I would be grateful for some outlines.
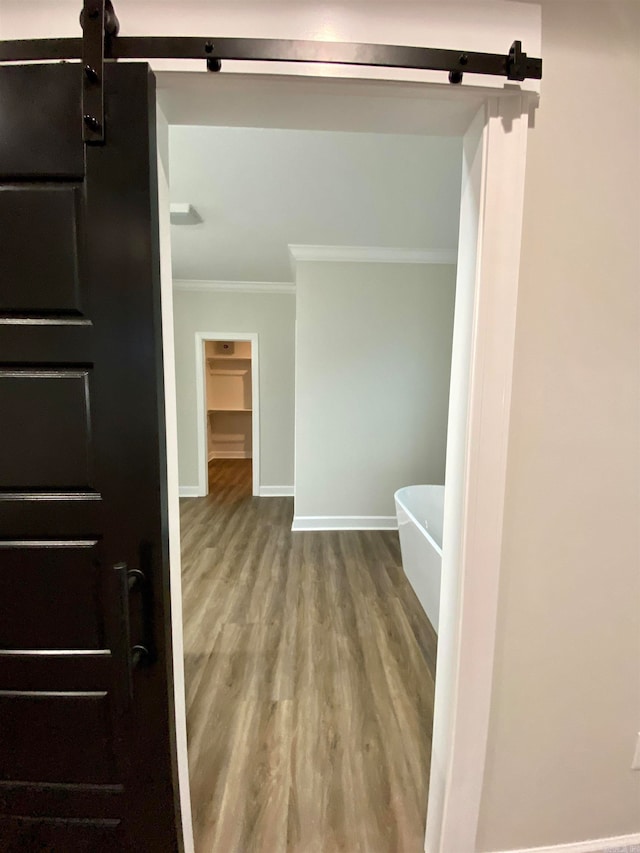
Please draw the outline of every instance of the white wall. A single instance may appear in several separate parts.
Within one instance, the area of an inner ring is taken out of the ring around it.
[[[415,483],[443,483],[455,280],[455,268],[450,265],[324,262],[297,262],[296,411],[296,518],[331,517],[384,517],[394,519],[393,493],[397,488]]]
[[[294,358],[295,296],[291,294],[268,294],[209,292],[175,290],[174,295],[174,317],[176,352],[176,378],[178,393],[178,427],[180,484],[181,488],[196,487],[198,483],[198,462],[196,398],[195,332],[257,332],[259,336],[260,370],[260,486],[289,486],[293,485],[294,431]]]
[[[501,850],[640,833],[640,773],[630,771],[636,734],[640,729],[640,645],[639,464],[640,100],[640,3],[546,2],[543,8],[544,87],[534,129],[530,132],[512,409],[504,547],[492,709],[478,841],[479,850]]]

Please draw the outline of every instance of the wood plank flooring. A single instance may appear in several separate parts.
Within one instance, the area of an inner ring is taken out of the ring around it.
[[[335,853],[421,853],[423,846],[433,708],[436,636],[403,574],[396,532],[339,532],[291,533],[293,498],[251,498],[250,460],[219,460],[210,469],[212,492],[208,497],[181,500],[185,650],[190,774],[196,853]]]

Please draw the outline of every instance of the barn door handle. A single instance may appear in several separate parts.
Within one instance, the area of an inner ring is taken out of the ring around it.
[[[150,643],[146,642],[144,636],[142,643],[131,644],[130,591],[139,586],[143,604],[142,613],[142,625],[143,635],[147,634],[150,621],[148,584],[146,577],[140,569],[129,569],[125,562],[114,564],[114,569],[118,577],[120,613],[119,638],[119,646],[120,656],[124,663],[124,679],[121,704],[124,709],[133,700],[133,670],[151,662]]]
[[[146,576],[141,570],[136,568],[127,570],[127,578],[128,592],[139,587],[142,598],[142,619],[143,641],[130,647],[130,655],[131,665],[134,669],[149,664],[151,660],[150,643],[146,641],[146,637],[149,627],[149,605],[148,584]]]

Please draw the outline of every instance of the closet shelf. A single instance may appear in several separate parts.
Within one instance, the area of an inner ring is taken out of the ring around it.
[[[245,357],[241,356],[228,356],[221,355],[217,356],[208,356],[207,359],[208,362],[219,361],[238,361],[251,362],[251,357],[249,356]]]
[[[253,410],[250,408],[209,408],[207,413],[224,412],[250,412]]]

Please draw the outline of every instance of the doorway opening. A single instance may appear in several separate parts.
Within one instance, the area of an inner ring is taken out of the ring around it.
[[[183,602],[189,761],[196,850],[250,849],[257,839],[263,849],[311,848],[321,842],[356,850],[365,841],[371,849],[419,848],[424,838],[438,636],[403,569],[394,500],[396,490],[418,483],[444,485],[460,198],[462,142],[458,134],[402,133],[377,120],[345,132],[338,117],[331,128],[172,126],[169,133],[171,200],[196,207],[201,222],[173,227],[178,401],[187,401],[193,373],[189,342],[195,338],[200,483],[208,470],[208,490],[182,501]],[[238,441],[251,407],[262,415],[254,446],[261,447],[260,488],[244,489],[247,441]],[[261,399],[254,399],[256,360],[247,361],[259,336],[228,331],[244,327],[260,330]],[[177,437],[185,455],[189,429]]]
[[[495,284],[482,292],[482,299],[495,299],[498,305],[503,300],[506,311],[502,314],[498,310],[493,320],[480,327],[481,333],[472,338],[472,328],[480,299],[476,289],[477,261],[485,242],[489,246],[491,241],[483,235],[484,216],[486,216],[487,208],[483,212],[481,207],[484,198],[481,183],[486,162],[487,147],[495,146],[497,152],[502,144],[505,152],[510,152],[517,159],[520,150],[515,156],[512,147],[507,144],[503,135],[503,125],[500,122],[501,115],[511,115],[511,129],[517,128],[518,140],[523,139],[523,98],[506,99],[503,105],[497,98],[495,103],[495,113],[488,113],[482,107],[478,111],[478,98],[470,97],[467,101],[465,93],[458,102],[459,112],[454,111],[458,131],[450,134],[458,137],[462,162],[462,191],[458,185],[458,199],[462,197],[462,216],[460,221],[460,233],[465,236],[458,249],[457,295],[456,294],[456,332],[454,334],[454,356],[456,345],[455,338],[457,337],[457,356],[454,361],[458,365],[455,380],[452,377],[451,390],[450,412],[454,412],[454,418],[448,422],[447,478],[451,472],[451,484],[445,493],[445,513],[443,560],[453,566],[456,574],[448,577],[446,571],[443,571],[443,589],[441,594],[441,613],[443,604],[447,613],[438,652],[439,703],[444,695],[446,701],[448,693],[457,682],[459,658],[455,649],[458,640],[451,633],[458,617],[454,615],[460,603],[457,587],[466,563],[464,555],[460,555],[458,538],[467,521],[465,521],[469,491],[473,487],[476,497],[482,492],[493,499],[479,504],[474,511],[482,515],[480,508],[486,507],[493,523],[485,529],[477,529],[475,546],[477,549],[482,541],[488,542],[493,556],[499,551],[499,535],[492,533],[499,530],[494,523],[494,514],[502,512],[502,476],[503,473],[504,443],[503,442],[504,432],[495,429],[497,422],[504,423],[505,409],[504,400],[507,398],[510,385],[511,354],[507,340],[504,346],[492,344],[489,350],[487,341],[505,341],[504,337],[489,334],[493,323],[496,328],[514,320],[512,312],[515,306],[515,290],[510,293],[501,288],[501,283],[517,274],[517,258],[495,255],[484,262],[483,276],[492,279]],[[292,667],[304,671],[305,664],[313,669],[321,656],[321,651],[331,649],[331,643],[327,643],[326,629],[321,635],[316,636],[311,633],[306,637],[313,651],[305,657],[297,650],[290,634],[287,634],[287,621],[278,623],[281,629],[278,640],[267,644],[264,637],[258,637],[257,623],[250,618],[255,616],[259,601],[264,608],[263,613],[290,612],[288,606],[292,599],[286,599],[286,583],[284,587],[282,581],[290,576],[294,578],[291,582],[298,589],[301,611],[308,618],[310,612],[309,605],[313,605],[318,590],[327,590],[326,571],[317,572],[314,577],[311,561],[307,557],[320,552],[317,546],[323,536],[326,542],[333,538],[338,542],[329,547],[324,565],[336,564],[336,555],[341,553],[348,558],[349,548],[339,543],[348,537],[347,531],[362,524],[362,515],[348,515],[343,511],[341,525],[333,527],[333,531],[325,528],[299,526],[297,530],[304,531],[301,534],[291,534],[290,528],[287,528],[292,510],[291,501],[267,502],[271,510],[264,519],[267,522],[266,528],[260,524],[253,524],[254,530],[259,527],[263,539],[253,539],[260,544],[254,556],[253,566],[270,561],[272,565],[285,566],[289,570],[291,568],[291,561],[295,564],[297,561],[307,575],[287,571],[281,577],[281,583],[273,585],[264,580],[258,581],[255,574],[250,572],[251,561],[243,563],[245,575],[221,574],[218,579],[217,586],[210,589],[207,597],[197,590],[195,598],[212,603],[217,598],[214,590],[234,588],[248,595],[242,603],[237,602],[229,608],[237,619],[224,625],[226,630],[219,631],[214,639],[207,630],[216,621],[203,612],[195,620],[190,619],[187,585],[199,576],[202,578],[207,572],[204,562],[198,562],[205,559],[197,554],[192,555],[190,578],[182,588],[185,601],[185,650],[189,643],[187,633],[190,629],[198,644],[190,662],[187,648],[187,705],[192,705],[195,695],[204,689],[204,675],[200,681],[189,676],[190,665],[198,660],[221,666],[220,674],[223,674],[225,668],[236,675],[226,685],[237,689],[238,660],[242,659],[245,667],[241,679],[245,686],[249,686],[249,691],[242,699],[238,693],[223,694],[224,708],[228,710],[232,707],[229,700],[235,700],[236,707],[243,709],[245,723],[255,723],[251,730],[263,739],[261,743],[254,743],[251,755],[261,754],[264,739],[271,738],[270,717],[258,718],[253,714],[259,710],[255,702],[257,694],[261,692],[255,689],[261,678],[262,686],[273,687],[273,680],[265,679],[273,670],[260,664],[255,653],[257,649],[269,650],[275,654],[275,661],[282,662],[281,654],[287,649],[294,657]],[[185,543],[185,533],[191,544],[203,533],[202,526],[208,528],[204,539],[200,536],[200,544],[209,551],[208,557],[217,560],[220,555],[237,553],[237,543],[228,537],[240,528],[242,519],[238,513],[217,524],[215,519],[207,518],[193,502],[187,503],[189,517],[187,524],[183,525],[183,548]],[[475,386],[470,386],[470,367],[477,357],[478,350],[483,350],[486,360],[482,362],[482,370],[491,372],[493,380],[501,386],[498,406],[482,407],[482,416],[473,422],[473,431],[482,435],[474,446],[474,455],[465,460],[466,446],[469,428],[470,408],[479,406],[474,394],[478,393]],[[223,292],[228,290],[229,280],[220,280],[213,283],[195,279],[188,285],[182,277],[175,283],[175,290],[191,290],[193,302],[189,309],[181,306],[179,298],[176,303],[176,316],[185,315],[196,316],[202,320],[202,291],[216,290]],[[233,740],[234,720],[227,720],[221,728],[228,735],[224,744],[213,730],[190,740],[190,751],[197,756],[211,755],[223,748],[227,749],[235,743],[240,736],[236,726],[236,741]],[[241,282],[246,291],[251,292],[260,287],[260,295],[268,300],[284,294],[294,294],[296,304],[305,288],[304,271],[302,277],[296,272],[295,289],[291,288],[291,282],[254,280]],[[357,257],[364,247],[355,245],[324,245],[325,255],[328,253],[331,257],[325,257],[320,262],[355,264],[367,262],[367,259]],[[199,787],[210,806],[217,799],[212,793],[211,783],[201,777],[198,779],[194,776],[193,761],[191,761],[192,803],[196,824],[204,817],[196,789]],[[288,530],[288,538],[283,536],[284,552],[287,555],[284,561],[275,556],[265,531],[277,538],[277,530],[271,524],[279,517],[283,525],[282,530]],[[270,759],[278,762],[278,766],[288,768],[291,773],[293,740],[280,742],[283,751],[270,752]],[[500,476],[492,478],[491,483],[473,479],[474,466],[489,459],[496,463],[492,469]],[[459,726],[468,731],[477,728],[477,704],[469,703],[458,718]],[[302,256],[302,263],[318,263],[320,260],[307,252],[312,248],[317,250],[317,246],[299,245],[292,246],[292,253],[298,266]],[[235,814],[225,823],[220,824],[233,834],[252,822],[252,815],[244,818]],[[426,789],[424,787],[421,805],[418,810],[419,819],[412,830],[421,845],[424,830],[424,799],[426,798]],[[437,811],[441,805],[441,791],[437,771],[435,778],[437,784],[430,793],[429,808]],[[520,226],[506,215],[504,204],[501,205],[502,214],[496,217],[509,234]],[[482,768],[482,751],[473,751],[470,771],[472,775],[479,776]],[[429,776],[428,755],[421,754],[413,768],[419,768],[425,781]],[[434,734],[434,750],[437,742],[440,749],[441,759],[443,751],[447,752],[447,733],[441,730]],[[368,113],[368,120],[384,124],[381,118],[382,113],[379,92],[375,102],[376,110]],[[439,126],[441,131],[440,117],[434,118],[427,110],[419,113],[421,121],[425,119],[429,129]],[[336,335],[323,338],[330,350],[344,345],[345,336]],[[297,503],[302,494],[298,477],[299,447],[296,433],[296,464],[295,501]],[[247,776],[243,782],[236,766],[232,774],[240,796],[244,790]],[[482,624],[482,629],[488,628],[488,632],[483,636],[476,631],[476,649],[478,636],[485,647],[491,642],[491,626]],[[228,787],[234,780],[218,775],[218,780],[222,787],[217,789],[218,793],[231,790]],[[369,253],[368,261],[383,267],[389,262],[389,256],[372,259]],[[294,491],[291,487],[271,486],[275,490],[271,494],[282,495]],[[376,631],[366,634],[365,646],[376,646]],[[280,809],[280,828],[284,825],[282,814],[289,814],[282,798],[277,801]],[[221,105],[208,103],[209,115],[216,113],[216,121],[219,121],[221,114],[218,108]],[[522,187],[519,185],[517,195],[510,197],[514,203],[506,207],[510,209],[520,204]],[[430,264],[444,261],[442,252],[431,251]],[[495,573],[497,560],[486,564],[491,570],[491,581],[493,584],[498,576]],[[279,720],[284,727],[278,731],[295,731],[292,721]],[[304,391],[298,384],[300,376],[296,366],[296,402]],[[353,549],[357,559],[361,560],[366,548],[361,544]],[[265,796],[270,797],[276,791],[286,790],[276,785],[270,789],[264,788]],[[391,573],[402,580],[401,569],[396,556],[395,567]],[[351,656],[353,660],[363,660],[364,646]],[[332,654],[334,663],[341,661],[344,648]],[[272,703],[277,701],[294,701],[289,698],[274,699],[274,694],[269,692],[268,702]],[[464,822],[459,835],[470,832],[471,822]],[[313,695],[314,684],[306,682],[305,695]],[[335,516],[318,514],[316,518],[328,518],[334,525],[337,525]],[[357,744],[351,731],[343,743]],[[440,726],[447,725],[450,709],[447,709],[447,717],[440,716]],[[310,609],[313,623],[324,627],[328,624],[321,619],[313,622],[313,607]],[[246,521],[245,534],[256,520],[257,516]],[[376,533],[379,531],[358,531],[358,538]],[[305,579],[312,578],[307,593],[302,592]],[[375,779],[375,773],[361,773],[361,779]],[[370,692],[372,684],[376,681],[367,674],[367,688]],[[351,92],[351,105],[353,104],[353,94],[363,95],[360,80],[357,93]],[[278,681],[280,687],[286,686],[288,680],[282,675]],[[513,248],[519,250],[518,235],[514,233]],[[483,431],[484,422],[492,419],[492,428]],[[442,670],[441,659],[443,655],[441,642],[444,641],[445,652],[444,652],[445,667]],[[396,755],[403,756],[406,744],[399,746]],[[338,598],[328,599],[328,603],[340,607]],[[469,641],[465,634],[460,640],[463,649]],[[340,121],[344,121],[344,102],[340,106]],[[217,650],[206,646],[207,639],[217,645]],[[338,789],[343,792],[351,789],[340,782]],[[413,87],[413,95],[417,94],[417,88],[426,96],[425,90],[422,87]],[[324,616],[332,619],[332,607],[325,611]],[[415,104],[410,102],[410,110],[415,121]],[[437,823],[438,818],[433,823],[435,832],[440,832],[441,827]],[[383,334],[377,338],[384,345],[388,343]],[[365,829],[358,830],[360,838],[367,837]],[[351,624],[359,624],[353,610]],[[323,802],[321,795],[312,799],[317,804]],[[379,524],[382,518],[388,522],[390,516],[379,516],[377,518]],[[455,797],[449,801],[449,812],[453,813],[451,803],[456,802]],[[485,591],[490,596],[496,586],[487,588]],[[336,828],[324,827],[329,836]],[[386,633],[392,639],[395,636],[393,628]],[[251,126],[244,115],[242,126]],[[491,214],[497,210],[497,205],[488,207]],[[367,618],[360,619],[360,624],[367,627]],[[358,601],[366,601],[366,596],[355,596]],[[270,494],[262,484],[261,494]],[[282,121],[282,114],[275,111],[278,121]],[[447,529],[450,531],[449,547],[447,548]],[[249,676],[261,674],[257,682]],[[351,802],[350,815],[353,816],[355,807]],[[368,584],[371,582],[371,574],[365,575]],[[449,128],[451,128],[452,113],[449,112]],[[394,831],[400,825],[391,821]],[[177,341],[177,354],[179,360],[180,344]],[[214,834],[221,831],[219,826],[212,830]],[[307,767],[313,769],[313,762],[307,762]],[[211,712],[212,703],[204,704]],[[180,385],[180,369],[178,371],[178,389]],[[505,160],[505,173],[507,172],[508,158]],[[419,728],[424,734],[425,726],[421,724]],[[347,824],[346,820],[341,820],[343,829]],[[410,254],[411,249],[399,247]],[[368,823],[366,819],[362,820],[362,827]],[[204,719],[199,712],[196,712],[202,722]],[[261,302],[263,312],[267,303]],[[489,700],[485,691],[483,701]],[[473,706],[476,710],[472,713],[468,710]],[[193,713],[190,728],[193,731]],[[345,81],[340,81],[340,87],[345,85]],[[321,119],[326,120],[326,110]],[[431,705],[433,706],[433,691],[431,695]],[[333,667],[334,674],[340,667]],[[434,771],[431,772],[431,778],[434,780]],[[384,414],[392,410],[389,406]],[[396,773],[396,779],[403,774]],[[217,683],[222,684],[224,681],[219,679]],[[329,83],[329,88],[337,81]],[[331,706],[333,702],[331,698],[328,701]],[[328,729],[332,731],[331,721]],[[196,829],[196,839],[198,838],[198,829]],[[410,263],[417,263],[415,258]],[[312,534],[311,530],[320,531]],[[368,564],[365,556],[364,565]],[[409,678],[405,683],[412,683]],[[254,502],[256,506],[262,501]],[[237,97],[234,105],[237,108]],[[209,820],[209,831],[212,825]],[[334,90],[331,101],[336,93]],[[384,401],[384,396],[378,395]],[[483,714],[486,708],[482,706]]]
[[[260,495],[260,402],[259,383],[260,369],[258,339],[258,333],[224,332],[199,332],[195,333],[198,442],[198,469],[199,495],[206,496],[224,483],[232,482],[254,496]]]

